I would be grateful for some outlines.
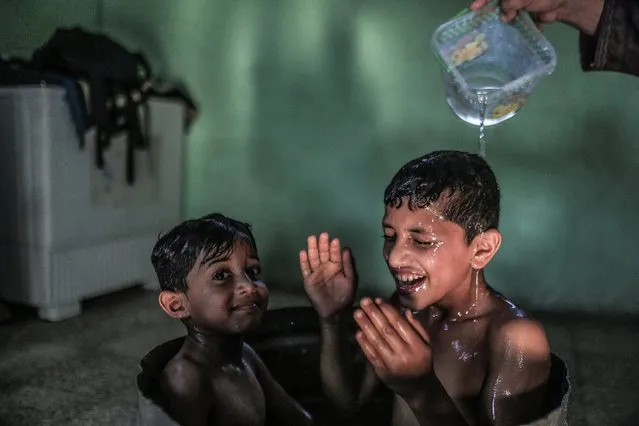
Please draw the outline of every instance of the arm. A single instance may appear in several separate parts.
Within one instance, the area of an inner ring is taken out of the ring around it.
[[[379,382],[370,363],[366,363],[363,379],[359,383],[355,378],[351,367],[353,358],[349,349],[348,326],[350,319],[350,309],[329,319],[321,321],[321,340],[320,371],[323,388],[325,393],[331,402],[341,411],[344,416],[352,416],[359,407],[366,404]]]
[[[490,355],[488,375],[481,394],[483,424],[494,426],[515,426],[528,423],[538,419],[541,413],[542,405],[550,370],[550,349],[544,332],[541,326],[533,320],[524,318],[512,320],[498,326],[490,333]]]
[[[194,364],[188,361],[180,361],[168,368],[163,375],[160,385],[164,394],[166,395],[167,407],[167,413],[182,426],[206,426],[210,412],[212,403],[211,399],[212,391],[209,381],[204,378],[199,368]]]
[[[307,239],[308,249],[300,251],[300,268],[304,277],[304,287],[320,319],[321,350],[320,359],[320,372],[323,389],[330,402],[345,416],[353,415],[359,404],[364,404],[369,398],[377,382],[375,374],[369,365],[366,369],[362,386],[356,386],[353,379],[352,358],[349,349],[350,344],[348,337],[353,299],[356,292],[357,276],[350,250],[346,249],[342,251],[338,238],[330,241],[327,233],[322,233],[318,240],[314,235]]]
[[[257,353],[249,346],[245,344],[244,348],[246,357],[252,367],[261,386],[263,391],[266,403],[266,425],[272,425],[310,426],[315,424],[310,416],[282,387],[272,376],[270,372]]]
[[[639,76],[639,3],[635,0],[586,0],[593,5],[582,9],[589,12],[575,13],[574,25],[581,29],[580,40],[580,46],[581,66],[584,71],[614,71]]]
[[[349,314],[348,318],[344,313],[328,321],[322,321],[322,328],[321,335],[322,343],[320,367],[323,386],[325,392],[333,403],[347,416],[355,414],[357,409],[367,404],[380,382],[371,363],[367,359],[363,375],[359,387],[355,388],[356,381],[350,368],[353,357],[349,350],[348,331],[348,321],[352,321]],[[388,303],[396,309],[400,311],[401,305],[397,292],[393,292]]]

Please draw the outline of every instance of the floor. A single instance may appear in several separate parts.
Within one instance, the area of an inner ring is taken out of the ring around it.
[[[139,359],[151,348],[157,344],[182,334],[182,326],[164,315],[157,306],[155,293],[140,289],[133,289],[86,303],[82,316],[58,323],[47,323],[36,320],[32,312],[20,313],[15,321],[0,326],[0,426],[74,425],[135,425],[137,396],[134,382]],[[606,318],[569,315],[537,314],[544,323],[554,351],[568,362],[575,391],[570,404],[570,425],[595,425],[636,426],[639,422],[639,387],[635,384],[639,377],[639,320]],[[307,304],[304,297],[274,294],[272,298],[272,307]]]

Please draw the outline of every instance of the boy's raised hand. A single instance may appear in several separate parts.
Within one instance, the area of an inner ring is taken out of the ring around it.
[[[347,308],[352,306],[357,284],[357,279],[350,251],[346,249],[342,250],[338,239],[333,239],[330,243],[328,233],[321,233],[319,239],[314,235],[308,237],[307,244],[307,250],[302,250],[299,255],[300,267],[304,280],[305,290],[321,319],[328,319]]]
[[[355,320],[361,329],[355,334],[359,345],[378,376],[386,385],[390,389],[399,395],[405,397],[411,397],[420,392],[424,386],[424,381],[432,372],[432,361],[428,333],[409,310],[404,318],[393,306],[377,298],[374,303],[370,299],[366,298],[361,301],[361,309],[357,309],[354,314]]]

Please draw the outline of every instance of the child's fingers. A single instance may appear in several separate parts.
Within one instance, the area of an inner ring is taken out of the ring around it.
[[[389,324],[394,328],[396,332],[403,341],[408,344],[412,343],[419,338],[413,329],[413,327],[401,315],[394,307],[384,301],[380,298],[376,298],[375,302],[379,309],[387,319]]]
[[[362,351],[370,363],[376,371],[384,371],[387,369],[381,357],[377,352],[377,351],[362,331],[358,331],[355,336],[358,343]]]
[[[342,261],[344,273],[345,276],[351,279],[355,278],[354,277],[354,269],[352,261],[352,257],[350,249],[346,248],[347,249],[344,249],[341,256],[342,256]]]
[[[314,234],[308,237],[307,241],[308,251],[307,249],[308,259],[309,263],[312,270],[316,269],[320,264],[319,252],[318,247],[317,238]]]
[[[329,247],[329,238],[328,233],[324,232],[320,234],[318,247],[319,249],[319,259],[321,263],[328,262],[330,258]]]
[[[376,350],[379,355],[390,355],[393,353],[393,349],[385,337],[381,334],[376,326],[368,316],[366,312],[361,309],[356,309],[353,316],[357,324],[366,337],[368,341]]]
[[[309,261],[308,255],[306,251],[302,250],[299,254],[300,269],[304,278],[308,277],[311,274],[312,270]]]
[[[340,263],[342,259],[341,252],[340,242],[338,238],[334,239],[330,242],[329,253],[329,260],[334,263]]]
[[[379,336],[379,347],[385,350],[380,351],[381,356],[391,352],[386,351],[384,347],[389,347],[392,353],[400,353],[406,349],[407,343],[402,337],[395,326],[391,324],[380,308],[366,297],[361,303],[361,307],[366,314],[370,322],[375,328],[376,334],[372,335],[368,335],[368,330],[362,327],[362,330],[373,344],[378,343],[375,339]]]

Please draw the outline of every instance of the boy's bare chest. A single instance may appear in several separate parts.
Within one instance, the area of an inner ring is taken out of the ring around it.
[[[475,399],[480,395],[487,371],[487,347],[485,335],[485,324],[479,323],[471,323],[444,327],[437,332],[433,334],[432,345],[433,368],[436,375],[449,395],[455,400],[459,402],[470,398]]]
[[[462,329],[460,330],[453,330],[449,333],[431,333],[432,352],[434,372],[447,393],[467,420],[474,424],[477,417],[477,401],[480,395],[486,374],[487,359],[484,338],[473,338],[478,334]],[[400,398],[396,397],[394,405],[393,426],[418,426],[418,423],[407,404]]]
[[[260,384],[252,372],[248,370],[226,372],[211,377],[215,401],[208,424],[228,426],[240,425],[244,426],[257,425],[265,425],[266,414],[265,398]]]

